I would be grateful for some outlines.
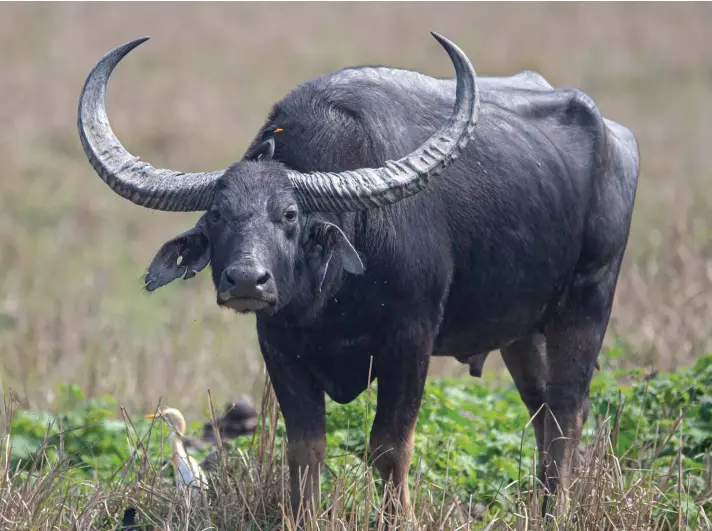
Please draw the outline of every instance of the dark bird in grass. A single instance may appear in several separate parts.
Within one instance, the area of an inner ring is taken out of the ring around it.
[[[133,506],[129,506],[124,512],[121,524],[117,529],[117,531],[158,531],[158,528],[154,527],[148,522],[141,524],[137,522],[137,518],[140,518],[139,513],[137,508]]]
[[[251,398],[247,395],[242,395],[227,403],[223,412],[217,420],[217,424],[221,439],[233,439],[243,435],[250,434],[254,432],[257,425],[258,413]],[[215,441],[216,439],[212,422],[206,422],[203,426],[203,441]]]
[[[252,434],[256,429],[258,417],[258,413],[251,399],[248,395],[241,395],[234,400],[227,403],[223,412],[216,419],[221,439],[226,440],[234,439],[240,436]],[[216,438],[212,421],[208,421],[203,424],[203,432],[201,438],[184,436],[184,445],[186,449],[202,450],[207,446],[214,446],[216,442]]]
[[[124,512],[121,524],[116,531],[140,531],[136,521],[137,511],[135,507],[131,506],[126,508]]]
[[[240,436],[252,434],[256,429],[258,417],[258,413],[249,395],[242,395],[227,403],[223,412],[216,420],[220,437],[224,441],[234,439]],[[208,444],[215,445],[217,440],[212,422],[206,422],[203,426],[202,440],[195,439],[187,441],[192,448],[201,448]],[[199,465],[207,472],[214,472],[218,469],[219,451],[216,447]]]

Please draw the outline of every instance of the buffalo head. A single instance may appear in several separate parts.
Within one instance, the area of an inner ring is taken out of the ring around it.
[[[456,101],[450,118],[444,127],[413,152],[396,161],[387,161],[382,167],[357,169],[338,173],[326,172],[300,173],[273,159],[274,141],[270,137],[247,157],[222,171],[207,173],[187,173],[155,168],[128,153],[113,133],[106,114],[104,97],[110,75],[122,58],[147,38],[139,39],[120,46],[103,57],[89,74],[81,94],[78,113],[78,125],[81,142],[90,163],[102,179],[119,195],[141,206],[165,211],[205,211],[196,226],[164,244],[155,257],[145,278],[147,290],[152,291],[180,277],[187,279],[211,263],[218,304],[242,312],[275,312],[289,304],[296,296],[314,299],[322,292],[322,287],[344,273],[361,274],[364,269],[361,259],[345,233],[336,223],[338,214],[382,207],[418,193],[453,161],[472,137],[479,110],[479,98],[474,71],[466,55],[448,39],[433,33],[453,61],[457,78]]]
[[[246,161],[231,165],[216,183],[212,203],[195,227],[165,243],[155,257],[145,278],[147,290],[152,291],[179,277],[190,278],[210,262],[219,305],[243,312],[263,310],[272,313],[290,303],[296,293],[301,295],[301,306],[309,307],[322,291],[322,286],[345,272],[356,274],[363,272],[364,267],[358,254],[343,231],[321,214],[300,210],[285,167],[276,161]]]

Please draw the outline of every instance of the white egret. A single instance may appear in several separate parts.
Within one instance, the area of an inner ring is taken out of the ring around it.
[[[161,409],[157,414],[148,414],[144,417],[148,419],[160,418],[173,429],[169,439],[172,453],[171,458],[174,472],[176,487],[180,489],[188,488],[192,499],[197,500],[200,496],[200,490],[206,488],[208,484],[206,475],[196,460],[188,454],[182,441],[186,430],[186,423],[184,417],[180,411],[174,408]]]

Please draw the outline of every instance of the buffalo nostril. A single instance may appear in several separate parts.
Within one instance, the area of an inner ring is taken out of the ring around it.
[[[237,272],[234,270],[228,270],[225,275],[225,279],[227,283],[231,286],[235,286],[236,282]]]
[[[271,276],[269,272],[267,271],[257,279],[256,284],[257,286],[261,286],[265,284],[270,280]]]

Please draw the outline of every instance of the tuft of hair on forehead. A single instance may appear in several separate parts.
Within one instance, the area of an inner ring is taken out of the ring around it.
[[[213,198],[214,203],[222,208],[241,210],[251,204],[254,206],[261,205],[269,206],[289,200],[293,200],[293,186],[288,177],[287,170],[282,163],[271,161],[260,161],[244,160],[233,164],[224,172],[217,184]]]
[[[256,186],[262,189],[269,188],[291,190],[292,186],[287,176],[287,172],[285,167],[282,163],[275,161],[262,161],[244,160],[232,164],[227,168],[218,182],[217,190],[224,189],[231,189],[237,191],[247,191]]]

